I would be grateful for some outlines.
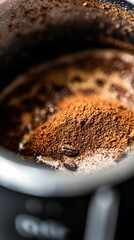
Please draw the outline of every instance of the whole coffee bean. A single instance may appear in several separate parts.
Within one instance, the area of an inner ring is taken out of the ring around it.
[[[64,163],[65,168],[66,168],[71,171],[76,171],[77,169],[77,165],[73,162],[69,162],[71,163]]]
[[[78,156],[79,152],[80,151],[70,144],[66,143],[62,145],[61,150],[63,154],[67,156],[72,157]]]

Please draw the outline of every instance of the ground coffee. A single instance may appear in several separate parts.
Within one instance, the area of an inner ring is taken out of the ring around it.
[[[72,157],[81,156],[88,151],[90,155],[90,152],[95,153],[97,149],[115,150],[115,158],[116,160],[121,152],[122,152],[130,145],[134,142],[134,137],[132,134],[134,127],[134,115],[132,111],[119,103],[106,101],[100,99],[95,95],[90,96],[86,96],[81,94],[77,94],[77,95],[69,97],[69,98],[58,104],[60,110],[55,114],[46,122],[37,128],[31,135],[29,139],[25,145],[23,153],[25,155],[37,157],[41,155],[44,156],[65,161],[65,156]]]
[[[134,56],[128,53],[111,49],[103,50],[95,49],[62,57],[49,63],[45,63],[30,70],[23,75],[18,77],[13,83],[4,90],[0,97],[0,123],[0,145],[14,151],[19,155],[19,159],[28,159],[35,163],[39,163],[64,171],[67,169],[79,173],[99,171],[116,165],[124,159],[134,147],[134,71]]]

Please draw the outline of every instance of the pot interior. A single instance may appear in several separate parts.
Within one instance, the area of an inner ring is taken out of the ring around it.
[[[107,1],[103,0],[97,1],[89,1],[83,2],[79,0],[73,1],[38,1],[38,3],[32,0],[28,3],[24,1],[10,1],[10,5],[7,1],[1,4],[0,17],[1,26],[0,47],[0,89],[1,91],[19,75],[31,68],[43,62],[49,62],[63,55],[74,53],[80,51],[99,48],[124,50],[133,53],[134,51],[134,27],[133,23],[134,15],[133,6],[123,1]]]

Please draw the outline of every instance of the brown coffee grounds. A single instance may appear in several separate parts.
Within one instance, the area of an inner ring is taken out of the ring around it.
[[[23,154],[27,156],[31,156],[35,157],[40,156],[49,157],[53,159],[58,159],[64,161],[66,156],[70,157],[80,156],[85,153],[90,151],[95,153],[97,149],[116,150],[117,158],[121,152],[122,152],[130,145],[134,144],[134,138],[132,135],[134,128],[134,115],[132,111],[125,106],[119,103],[115,102],[111,102],[98,99],[98,96],[93,95],[91,96],[86,96],[81,94],[77,94],[77,95],[69,97],[65,101],[59,102],[58,106],[60,110],[56,113],[46,122],[37,128],[30,136],[28,141],[24,144],[24,148],[22,151]]]

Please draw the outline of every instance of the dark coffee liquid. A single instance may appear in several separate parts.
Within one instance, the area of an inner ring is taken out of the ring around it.
[[[117,165],[117,162],[113,158],[113,153],[116,149],[96,149],[95,154],[83,155],[83,160],[79,162],[79,154],[76,154],[77,150],[73,146],[71,150],[66,144],[63,151],[68,153],[67,160],[64,164],[58,159],[47,158],[40,153],[37,157],[31,155],[25,156],[22,152],[31,134],[41,125],[48,121],[55,114],[59,111],[59,103],[73,95],[80,94],[87,96],[97,96],[103,100],[108,100],[112,102],[117,102],[122,104],[133,111],[134,101],[134,79],[133,75],[134,69],[134,56],[124,52],[109,50],[93,50],[61,58],[49,64],[45,64],[38,67],[17,78],[1,95],[0,110],[0,120],[1,124],[0,129],[0,144],[5,147],[14,151],[20,155],[22,159],[26,157],[32,161],[39,162],[64,171],[66,169],[77,172],[93,172],[108,168],[108,167]],[[126,154],[134,147],[128,143],[128,147],[124,150],[124,154]],[[69,156],[69,155],[72,150],[74,156]],[[109,151],[108,156],[106,153]]]

